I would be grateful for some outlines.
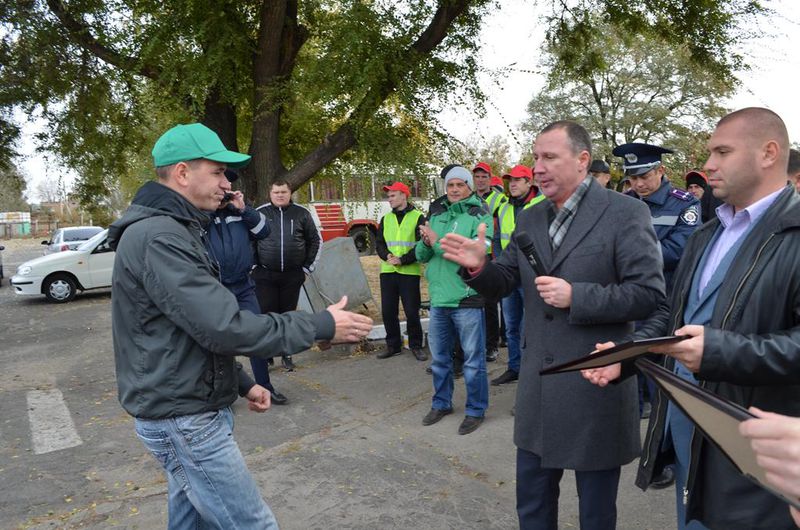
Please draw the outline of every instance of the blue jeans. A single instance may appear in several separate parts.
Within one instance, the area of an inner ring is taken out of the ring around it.
[[[691,438],[694,431],[694,424],[684,413],[670,402],[667,416],[668,428],[667,434],[671,440],[675,454],[675,463],[674,468],[675,476],[676,510],[677,526],[678,530],[702,530],[706,528],[700,521],[696,520],[685,521],[686,517],[686,506],[684,502],[684,492],[687,483],[690,461]]]
[[[452,308],[432,307],[429,316],[429,342],[432,359],[432,369],[434,394],[431,408],[443,410],[452,408],[452,397],[454,384],[452,358],[456,334],[458,335],[464,354],[463,372],[467,391],[467,399],[465,409],[465,416],[483,417],[488,406],[488,382],[486,369],[484,316],[482,308]]]
[[[264,501],[253,478],[250,474],[232,434],[234,421],[232,411],[227,407],[221,410],[157,420],[135,419],[136,433],[165,471],[168,479],[168,528],[172,530],[205,528],[277,530],[278,526],[273,514]]]
[[[502,300],[503,313],[505,321],[507,348],[508,346],[508,369],[513,371],[519,374],[521,359],[521,328],[524,315],[524,306],[523,291],[520,286]]]

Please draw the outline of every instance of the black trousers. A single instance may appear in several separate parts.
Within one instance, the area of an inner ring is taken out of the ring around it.
[[[558,512],[559,485],[564,469],[542,468],[540,456],[531,452],[517,448],[517,511],[521,530],[558,530]],[[591,471],[575,471],[579,502],[579,517],[581,530],[615,530],[617,517],[616,500],[620,474],[620,466],[609,470]]]
[[[240,309],[249,311],[258,315],[261,311],[256,296],[254,284],[251,278],[247,278],[246,280],[238,283],[225,285],[237,298]],[[270,380],[267,361],[265,358],[251,357],[249,359],[256,383],[262,386],[271,392],[275,390]]]
[[[392,350],[400,350],[402,346],[402,341],[399,317],[399,304],[401,300],[406,317],[410,349],[421,349],[423,334],[419,316],[420,306],[420,276],[395,273],[380,273],[380,279],[382,316],[386,333],[386,343],[388,348]]]
[[[305,280],[305,274],[302,269],[281,272],[277,271],[269,271],[261,267],[256,267],[251,274],[256,286],[256,294],[262,314],[267,313],[283,313],[296,310],[299,298],[300,290]],[[285,351],[280,354],[286,356]]]
[[[497,300],[491,300],[487,299],[486,301],[484,314],[486,330],[486,345],[487,351],[499,348],[498,347],[500,338],[500,321],[498,307],[499,305]]]
[[[269,271],[257,266],[252,275],[256,285],[256,294],[262,313],[282,313],[296,310],[299,298],[300,290],[305,280],[305,275],[302,269],[281,272],[277,271]]]

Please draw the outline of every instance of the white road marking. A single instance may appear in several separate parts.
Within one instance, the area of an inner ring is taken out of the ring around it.
[[[69,411],[59,389],[39,391],[28,391],[27,396],[28,411],[31,429],[32,444],[35,454],[43,454],[80,445],[83,443],[77,432]]]

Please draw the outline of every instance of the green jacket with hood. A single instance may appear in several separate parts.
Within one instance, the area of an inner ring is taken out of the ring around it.
[[[302,312],[259,315],[240,310],[235,296],[219,282],[219,268],[208,255],[204,244],[205,226],[210,218],[176,192],[156,182],[149,182],[140,189],[126,213],[109,228],[109,245],[116,250],[112,282],[112,328],[119,399],[124,409],[135,417],[157,419],[218,410],[236,401],[238,377],[234,355],[266,357],[295,353],[307,349],[317,340],[331,339],[335,331],[334,318],[326,311],[313,315]]]
[[[465,284],[458,273],[460,266],[444,258],[439,241],[429,248],[421,239],[414,248],[418,261],[426,263],[425,276],[428,282],[429,292],[432,307],[446,307],[455,308],[459,307],[480,308],[484,307],[484,300],[476,291]],[[468,197],[451,205],[448,201],[442,201],[443,211],[432,216],[429,221],[429,226],[440,238],[451,232],[470,238],[476,238],[479,224],[486,224],[486,242],[491,243],[493,231],[493,217],[485,210],[479,197],[474,193]]]

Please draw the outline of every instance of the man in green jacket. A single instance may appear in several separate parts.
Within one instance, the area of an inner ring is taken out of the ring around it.
[[[459,434],[468,434],[477,429],[482,422],[488,403],[488,385],[485,354],[484,300],[478,293],[463,282],[458,273],[459,266],[445,258],[437,239],[451,232],[475,239],[479,224],[492,225],[492,219],[473,190],[473,174],[464,167],[454,166],[449,168],[444,177],[447,197],[442,203],[443,211],[433,215],[428,223],[420,228],[422,237],[415,249],[417,260],[427,264],[425,272],[428,281],[431,304],[429,327],[429,342],[432,358],[433,391],[432,408],[423,419],[423,425],[432,425],[452,412],[453,374],[452,354],[456,334],[464,351],[464,377],[467,390],[465,417],[458,430]]]

